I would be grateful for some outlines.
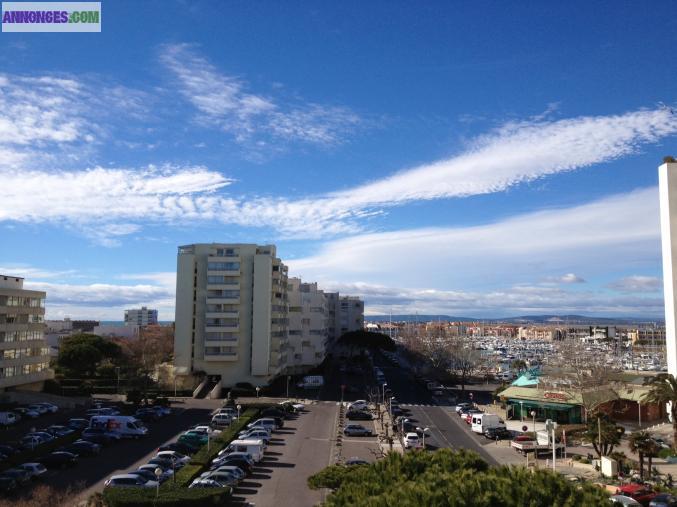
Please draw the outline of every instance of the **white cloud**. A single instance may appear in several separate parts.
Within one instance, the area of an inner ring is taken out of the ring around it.
[[[660,239],[657,189],[653,187],[615,196],[571,208],[544,211],[522,215],[486,225],[467,227],[413,229],[358,235],[326,243],[317,254],[307,258],[289,261],[290,268],[296,275],[321,282],[336,280],[350,280],[387,285],[395,278],[401,286],[437,288],[492,286],[527,282],[543,278],[554,271],[572,272],[589,271],[602,273],[610,269],[621,270],[640,265],[654,266],[660,255]],[[613,254],[613,266],[608,262]]]
[[[659,277],[633,275],[612,282],[607,285],[608,288],[620,292],[632,293],[651,292],[657,292],[662,291],[663,282]]]
[[[579,276],[573,273],[569,273],[559,276],[551,276],[545,277],[545,281],[551,283],[562,283],[567,284],[584,283],[587,281]]]
[[[281,104],[273,98],[248,92],[246,83],[239,78],[221,73],[208,61],[197,53],[191,44],[170,44],[162,47],[161,62],[177,77],[180,93],[201,112],[200,121],[210,125],[217,125],[223,130],[233,134],[236,140],[243,142],[250,141],[252,137],[271,136],[279,140],[298,141],[322,144],[336,144],[350,135],[351,129],[362,123],[360,117],[346,108],[309,103],[290,107]]]

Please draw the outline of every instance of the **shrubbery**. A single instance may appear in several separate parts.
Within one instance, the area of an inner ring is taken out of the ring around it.
[[[504,466],[491,468],[475,453],[463,450],[455,452],[445,448],[434,452],[410,452],[403,455],[391,452],[385,459],[368,466],[352,467],[335,466],[330,467],[309,478],[310,488],[330,488],[335,491],[325,499],[328,506],[351,506],[355,505],[384,506],[461,506],[472,505],[478,507],[509,506],[522,507],[541,507],[608,506],[608,497],[603,491],[589,484],[573,485],[560,475],[544,470],[533,471],[520,467],[510,467]]]
[[[104,490],[103,497],[108,507],[147,507],[151,506],[174,507],[195,507],[225,505],[233,491],[229,488],[207,489],[190,489],[183,487],[174,487],[172,488],[162,488],[159,497],[156,501],[156,490],[151,488],[147,489],[133,488],[112,488]]]

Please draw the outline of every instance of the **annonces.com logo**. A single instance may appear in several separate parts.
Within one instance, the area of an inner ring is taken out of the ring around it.
[[[2,2],[2,32],[101,32],[101,2]]]

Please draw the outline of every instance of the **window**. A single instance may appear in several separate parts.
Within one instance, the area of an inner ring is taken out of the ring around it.
[[[239,271],[240,267],[240,262],[208,262],[208,271]]]
[[[239,336],[237,333],[229,332],[207,332],[205,335],[205,340],[212,341],[237,341]]]

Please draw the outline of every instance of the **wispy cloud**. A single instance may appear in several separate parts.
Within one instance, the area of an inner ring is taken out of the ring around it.
[[[573,273],[569,273],[559,276],[547,276],[544,280],[549,283],[558,283],[569,284],[584,283],[587,281],[579,276]]]
[[[641,265],[654,266],[660,255],[660,236],[657,191],[656,187],[614,196],[576,207],[529,213],[485,225],[465,227],[408,229],[381,233],[361,234],[325,243],[318,253],[310,257],[289,262],[294,273],[313,281],[350,280],[384,284],[395,275],[401,286],[442,288],[521,283],[544,279],[553,272],[585,272],[605,273],[609,268],[609,251],[614,253],[613,269],[620,271]]]
[[[659,277],[632,275],[615,281],[608,284],[607,287],[615,291],[630,293],[657,292],[662,291],[662,281]]]
[[[195,46],[188,44],[170,44],[161,47],[161,62],[175,75],[180,93],[200,112],[199,121],[212,125],[216,125],[224,131],[230,133],[240,142],[258,141],[259,146],[267,144],[266,139],[273,139],[320,144],[336,144],[351,136],[355,127],[361,124],[361,119],[357,114],[344,107],[323,105],[315,103],[287,104],[268,95],[251,93],[245,80],[221,72],[205,58],[197,52]]]

